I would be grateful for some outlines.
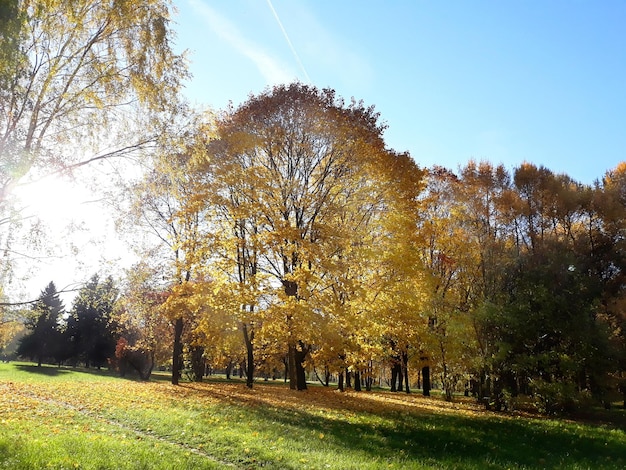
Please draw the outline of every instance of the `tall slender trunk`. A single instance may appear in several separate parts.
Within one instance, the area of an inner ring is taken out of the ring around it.
[[[246,368],[246,385],[249,389],[253,387],[254,370],[254,353],[253,346],[254,334],[254,330],[252,327],[249,332],[248,325],[245,323],[243,323],[242,328],[247,353]]]
[[[404,351],[402,354],[402,372],[404,376],[405,384],[405,391],[408,395],[410,392],[409,384],[408,363],[408,352]]]
[[[290,344],[288,348],[288,366],[287,366],[289,378],[289,385],[291,390],[297,390],[296,360],[296,345]]]
[[[371,391],[374,379],[373,378],[373,362],[370,360],[368,363],[365,382],[366,390],[367,391]]]
[[[425,396],[430,396],[431,385],[430,376],[430,370],[429,366],[424,366],[422,369],[423,394]]]
[[[300,343],[300,349],[295,347],[295,354],[296,382],[296,387],[299,391],[307,389],[306,378],[306,371],[304,367],[304,362],[308,353],[309,348],[305,346],[301,341]]]
[[[193,380],[196,382],[202,382],[204,374],[205,366],[204,351],[204,347],[198,346],[194,346],[191,350],[191,363],[193,374]]]
[[[396,364],[398,381],[397,391],[402,393],[403,389],[403,377],[404,377],[403,373],[403,369],[401,363],[397,363],[399,364]]]
[[[361,375],[359,370],[356,370],[354,373],[354,390],[358,392],[362,391],[361,386]]]
[[[390,391],[393,392],[397,391],[398,370],[396,363],[394,362],[391,369],[391,378]]]
[[[183,350],[182,339],[183,326],[184,326],[182,316],[176,319],[174,327],[174,342],[172,360],[172,376],[171,383],[178,386],[182,371],[182,354]]]
[[[291,390],[301,389],[298,386],[297,353],[296,340],[291,337],[291,329],[289,328],[288,349],[288,362],[287,369],[289,376],[289,385]],[[289,297],[296,297],[297,295],[298,286],[296,282],[283,279],[282,283],[284,287],[285,294]],[[288,260],[284,259],[284,267],[285,273],[290,272]],[[286,320],[287,320],[288,328],[292,319],[292,315],[288,313]]]

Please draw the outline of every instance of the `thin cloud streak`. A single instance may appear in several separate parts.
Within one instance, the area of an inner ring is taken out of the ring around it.
[[[284,37],[290,48],[292,53],[300,67],[308,83],[312,82],[309,76],[307,71],[304,66],[288,35],[271,1],[272,0],[267,0],[267,3],[271,10],[282,32]]]
[[[225,40],[234,48],[253,62],[267,82],[271,84],[285,83],[293,80],[294,76],[288,69],[279,62],[242,36],[238,29],[229,21],[203,2],[199,0],[190,0],[190,4],[197,13],[200,14],[210,28],[218,35]]]

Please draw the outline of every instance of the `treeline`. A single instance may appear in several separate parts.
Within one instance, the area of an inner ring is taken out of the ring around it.
[[[496,407],[507,406],[511,398],[521,393],[534,397],[540,408],[549,412],[583,406],[599,401],[608,404],[626,393],[624,374],[626,351],[624,298],[626,165],[621,164],[592,186],[580,184],[568,177],[531,164],[522,164],[510,174],[501,166],[470,162],[456,174],[440,168],[430,172],[424,199],[426,216],[421,227],[429,241],[423,258],[437,279],[434,299],[437,303],[429,320],[429,330],[434,341],[430,356],[435,359],[449,397],[461,377],[469,377],[478,393],[492,397]]]
[[[35,308],[30,334],[21,341],[20,352],[35,359],[100,366],[108,363],[147,378],[155,364],[172,367],[172,382],[177,384],[185,367],[199,381],[209,367],[228,371],[240,366],[250,388],[256,377],[285,376],[293,389],[305,389],[313,376],[327,386],[332,375],[340,387],[371,388],[376,380],[407,393],[415,383],[427,394],[433,380],[451,400],[455,392],[471,393],[497,408],[509,407],[519,395],[531,397],[541,411],[551,412],[624,399],[626,359],[624,274],[626,267],[626,163],[611,170],[593,185],[585,185],[543,167],[525,163],[512,170],[486,162],[470,162],[456,172],[443,168],[420,168],[410,156],[387,149],[382,136],[384,129],[375,110],[358,102],[345,103],[332,92],[294,83],[270,89],[216,119],[197,122],[153,154],[151,169],[127,192],[125,225],[143,259],[126,274],[118,292],[111,281],[90,280],[67,313],[49,285]]]
[[[11,194],[17,183],[47,174],[64,173],[107,159],[112,164],[122,155],[148,169],[141,180],[119,192],[120,224],[142,255],[142,262],[124,276],[112,318],[108,316],[114,289],[110,283],[91,280],[69,311],[56,299],[52,286],[42,294],[29,323],[30,333],[21,343],[21,353],[38,361],[74,362],[97,366],[114,357],[120,369],[133,368],[146,378],[155,363],[163,363],[167,343],[174,384],[188,363],[199,380],[206,365],[244,364],[249,387],[256,375],[286,371],[292,388],[306,389],[307,372],[338,376],[340,389],[350,375],[355,386],[371,387],[381,367],[388,368],[391,390],[406,390],[418,380],[426,393],[430,377],[440,383],[449,399],[455,391],[469,390],[501,407],[518,394],[530,395],[543,410],[552,411],[598,401],[610,402],[625,389],[624,276],[626,249],[626,164],[610,170],[595,185],[583,185],[531,163],[510,170],[487,163],[472,162],[455,172],[441,168],[422,169],[411,156],[387,149],[378,113],[359,102],[345,102],[332,91],[296,84],[272,88],[216,116],[197,116],[178,94],[187,74],[183,57],[171,51],[170,5],[163,0],[133,1],[132,15],[120,14],[118,3],[79,0],[68,6],[32,1],[33,8],[19,9],[19,2],[8,2],[0,36],[1,153],[7,164],[0,168],[0,239],[4,255],[0,275],[0,297],[4,297],[21,217]],[[12,317],[4,312],[14,304],[0,302],[0,346],[4,346]],[[106,302],[93,301],[93,291],[103,288]]]
[[[153,233],[159,243],[145,246],[144,262],[134,270],[125,309],[144,326],[156,317],[167,318],[173,327],[173,382],[177,384],[185,355],[193,363],[234,357],[244,363],[250,387],[256,374],[284,368],[293,388],[306,389],[306,370],[338,375],[341,388],[346,372],[368,387],[380,363],[391,369],[391,390],[409,390],[409,383],[432,376],[442,385],[449,400],[455,391],[466,390],[490,399],[496,407],[507,406],[517,394],[530,395],[546,412],[598,401],[610,402],[624,387],[625,349],[624,326],[624,225],[626,218],[626,164],[617,167],[594,185],[584,185],[544,168],[525,163],[512,171],[484,162],[470,162],[456,173],[443,168],[422,169],[408,156],[386,148],[378,113],[358,102],[345,103],[331,91],[295,84],[268,90],[211,122],[202,122],[154,157],[152,171],[137,185],[127,210],[139,233]]]

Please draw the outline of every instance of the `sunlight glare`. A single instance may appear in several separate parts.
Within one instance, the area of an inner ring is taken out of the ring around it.
[[[22,184],[15,190],[19,199],[23,217],[36,217],[48,224],[58,228],[70,221],[87,217],[90,211],[88,202],[91,197],[86,190],[61,177],[49,176],[35,182]]]

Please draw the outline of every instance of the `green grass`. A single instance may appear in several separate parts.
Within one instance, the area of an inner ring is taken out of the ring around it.
[[[471,402],[445,403],[441,399],[385,392],[342,393],[318,387],[302,392],[291,391],[282,383],[257,383],[252,391],[240,383],[213,382],[175,387],[162,380],[144,383],[120,379],[105,372],[72,370],[14,364],[0,364],[0,468],[17,469],[63,468],[100,469],[187,469],[238,468],[315,469],[530,468],[626,468],[626,432],[618,426],[486,412]],[[610,415],[623,423],[623,411],[616,410]]]

